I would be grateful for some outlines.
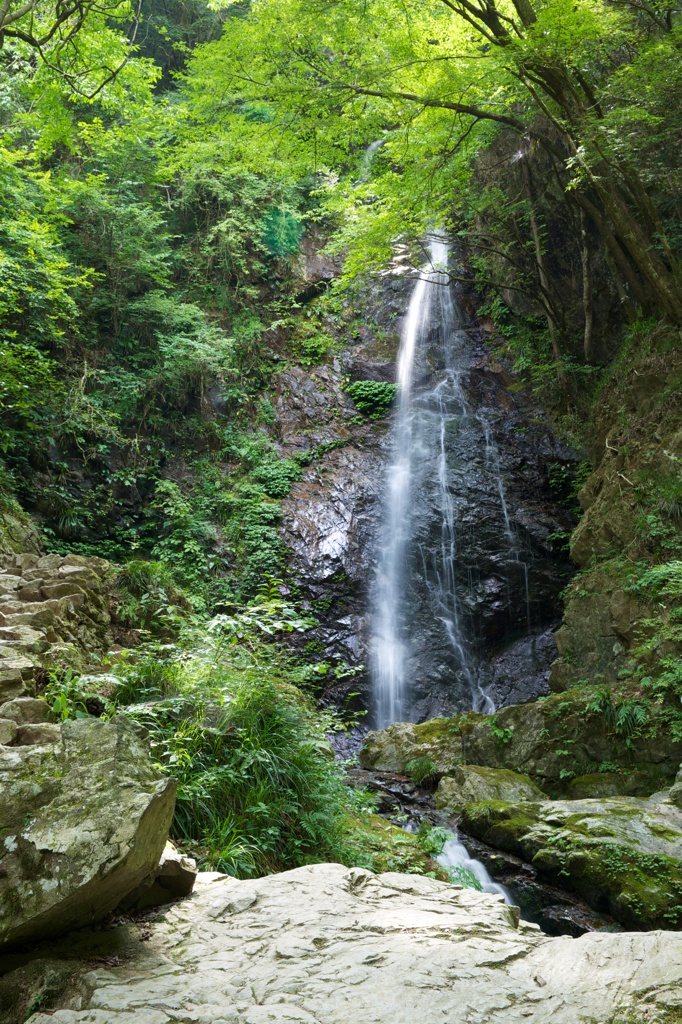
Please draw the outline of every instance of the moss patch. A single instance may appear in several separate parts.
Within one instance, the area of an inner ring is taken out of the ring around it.
[[[450,877],[440,865],[424,852],[415,836],[396,826],[376,814],[365,814],[358,817],[349,817],[346,822],[345,837],[348,853],[347,862],[378,872],[396,872],[426,875],[444,881],[450,881]]]
[[[596,910],[609,913],[626,925],[644,928],[679,928],[682,924],[682,815],[675,816],[668,805],[661,810],[646,800],[614,800],[511,804],[491,801],[470,805],[464,811],[460,823],[463,830],[492,845],[522,857],[553,882],[574,889]]]

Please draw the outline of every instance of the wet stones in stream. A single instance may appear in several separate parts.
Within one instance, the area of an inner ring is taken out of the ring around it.
[[[623,930],[621,925],[608,915],[596,912],[576,894],[545,882],[532,865],[511,854],[494,848],[470,836],[464,836],[464,841],[470,855],[482,863],[494,881],[504,886],[520,909],[523,920],[537,924],[548,935],[577,937],[588,932],[601,931],[617,932]],[[347,782],[354,787],[368,789],[376,798],[376,813],[396,824],[416,829],[425,817],[435,826],[441,826],[457,832],[457,818],[438,811],[435,806],[433,789],[417,785],[406,776],[391,772],[373,772],[355,768],[348,768]]]

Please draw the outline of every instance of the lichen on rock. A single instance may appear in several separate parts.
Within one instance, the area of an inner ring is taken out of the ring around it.
[[[628,797],[567,801],[521,802],[488,801],[465,806],[460,822],[462,830],[491,845],[522,857],[550,881],[576,891],[596,910],[608,913],[627,926],[639,928],[679,928],[682,924],[682,812],[662,793],[648,799]]]
[[[101,920],[158,865],[174,811],[175,782],[160,776],[150,763],[147,744],[136,727],[121,716],[110,723],[88,718],[63,722],[59,743],[6,748],[0,757],[0,949],[41,939]]]
[[[575,939],[545,937],[536,926],[519,921],[518,914],[498,897],[411,874],[379,874],[335,864],[320,864],[248,881],[201,874],[194,897],[175,906],[148,927],[146,943],[129,942],[130,957],[122,964],[92,971],[88,964],[81,968],[88,985],[76,983],[29,1019],[30,1024],[165,1024],[175,1021],[199,1024],[348,1024],[349,1020],[379,1024],[412,1024],[416,1021],[505,1022],[531,1020],[538,1024],[574,1024],[578,1021],[611,1022],[616,1014],[634,1013],[633,1020],[643,1021],[671,998],[682,982],[682,934],[591,934]],[[15,973],[15,988],[22,982],[22,968]]]
[[[475,765],[463,765],[455,768],[451,776],[445,776],[440,781],[434,797],[435,804],[438,809],[454,813],[461,811],[467,804],[483,800],[494,800],[513,801],[543,799],[544,795],[528,776],[505,769],[488,768]]]

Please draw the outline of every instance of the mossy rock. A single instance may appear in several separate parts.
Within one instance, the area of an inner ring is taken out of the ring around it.
[[[446,774],[462,761],[462,743],[458,729],[459,719],[467,716],[459,716],[455,718],[435,718],[421,724],[396,723],[383,730],[368,732],[359,756],[363,768],[409,774],[408,764],[412,761],[429,758],[436,766],[439,774]]]
[[[544,799],[545,795],[532,781],[527,775],[522,775],[508,769],[500,769],[471,765],[463,765],[454,769],[453,774],[442,778],[435,795],[436,808],[454,813],[461,811],[467,804],[484,800],[518,801]]]
[[[589,773],[570,780],[565,791],[565,796],[570,799],[583,799],[622,796],[647,796],[658,789],[664,789],[668,780],[654,769],[650,771],[642,769],[630,771]]]
[[[450,875],[421,848],[415,835],[402,829],[376,814],[367,814],[361,816],[347,818],[345,829],[345,843],[348,855],[343,859],[350,866],[360,866],[379,873],[388,871],[411,874],[422,874],[444,881],[450,881]]]
[[[490,801],[467,805],[459,824],[463,831],[493,846],[522,857],[551,882],[575,890],[597,911],[608,913],[627,926],[648,929],[682,927],[682,812],[670,801],[658,796],[651,799],[624,797],[587,800],[507,803]]]
[[[632,775],[638,779],[639,792],[648,795],[672,783],[682,758],[682,742],[674,741],[668,732],[651,730],[631,739],[628,746],[611,731],[604,715],[587,711],[588,693],[574,690],[527,704],[509,706],[492,715],[469,713],[451,718],[436,718],[421,724],[397,723],[384,730],[369,733],[359,756],[364,768],[409,774],[408,763],[420,758],[430,758],[440,775],[452,775],[458,766],[469,765],[511,770],[528,776],[544,791],[555,797],[565,793],[573,778],[595,773],[600,764],[613,766],[625,776]]]
[[[675,804],[678,808],[682,809],[682,767],[677,775],[674,783],[670,790],[669,797],[673,804]]]
[[[165,844],[175,805],[175,781],[161,776],[150,759],[148,742],[140,730],[121,715],[110,722],[87,718],[63,722],[55,743],[5,748],[0,759],[0,841],[3,845],[3,872],[0,878],[0,947],[7,948],[55,936],[100,921],[156,868]]]

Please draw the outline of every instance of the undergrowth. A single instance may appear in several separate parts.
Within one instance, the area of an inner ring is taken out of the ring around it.
[[[257,599],[207,620],[181,606],[183,597],[174,590],[172,579],[158,564],[132,562],[120,573],[118,583],[133,621],[137,614],[176,632],[172,639],[151,639],[123,655],[100,676],[53,670],[45,693],[54,713],[63,719],[93,715],[108,719],[121,713],[147,731],[153,761],[159,771],[178,780],[176,812],[170,834],[183,848],[196,856],[201,866],[243,878],[283,870],[311,862],[334,861],[381,870],[409,871],[447,877],[432,860],[432,848],[374,814],[371,796],[346,785],[343,765],[334,759],[328,735],[347,726],[336,712],[318,710],[306,692],[317,667],[298,660],[282,642],[287,633],[303,633],[316,623],[283,597],[281,580],[271,580],[261,587]]]

